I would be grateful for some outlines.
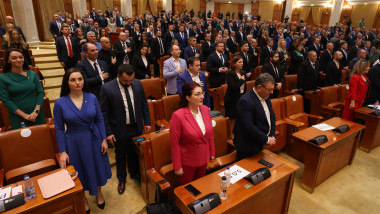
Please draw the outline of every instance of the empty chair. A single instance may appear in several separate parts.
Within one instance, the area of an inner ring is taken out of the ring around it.
[[[150,79],[142,79],[141,82],[143,86],[145,94],[148,99],[152,99],[157,100],[162,98],[165,94],[164,84],[162,81],[164,80],[157,78],[154,78]]]
[[[254,80],[258,77],[261,73],[262,66],[257,66],[254,70],[253,74],[251,75],[251,79]]]
[[[18,129],[6,132],[0,134],[0,142],[13,142],[11,143],[0,143],[0,160],[3,168],[0,172],[0,180],[2,180],[5,173],[5,179],[8,184],[23,180],[23,176],[27,174],[31,177],[53,170],[58,168],[56,159],[56,154],[54,148],[54,144],[57,144],[53,134],[54,132],[54,126],[50,126],[45,124],[46,125],[39,125],[28,127],[24,129]],[[58,155],[57,160],[59,160]]]
[[[344,105],[340,108],[336,108],[335,106],[340,106],[336,103],[339,101],[338,98],[338,92],[339,86],[329,86],[327,87],[322,87],[319,92],[320,96],[320,114],[325,120],[329,119],[333,117],[341,117]],[[331,104],[333,105],[328,105]]]
[[[252,81],[247,81],[246,84],[246,92],[248,92],[248,91],[252,90],[253,86],[254,88],[255,80],[250,80]]]
[[[283,88],[282,86],[283,92],[283,96],[286,96],[293,95],[298,91],[297,86],[297,75],[295,74],[293,75],[285,75],[285,78]]]

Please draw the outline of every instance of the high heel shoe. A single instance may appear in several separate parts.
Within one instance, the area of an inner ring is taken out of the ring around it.
[[[88,209],[87,211],[86,209],[86,214],[90,214],[90,209]]]
[[[99,204],[97,203],[98,208],[99,208],[103,210],[105,206],[105,201],[101,204]]]

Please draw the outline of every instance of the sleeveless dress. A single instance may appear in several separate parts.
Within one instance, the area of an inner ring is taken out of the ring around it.
[[[65,152],[68,154],[70,162],[78,172],[78,176],[82,184],[84,191],[89,191],[89,195],[96,195],[98,192],[97,187],[106,185],[107,179],[112,177],[109,161],[107,153],[103,155],[101,152],[101,146],[103,139],[106,139],[105,128],[102,113],[97,98],[93,94],[84,92],[82,108],[79,110],[68,95],[60,98],[55,102],[54,111],[54,120],[59,152]]]

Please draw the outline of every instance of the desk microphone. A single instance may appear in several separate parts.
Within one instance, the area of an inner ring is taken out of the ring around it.
[[[202,214],[216,207],[221,204],[221,201],[218,193],[211,193],[189,204],[188,205],[188,206],[191,210],[197,214]]]

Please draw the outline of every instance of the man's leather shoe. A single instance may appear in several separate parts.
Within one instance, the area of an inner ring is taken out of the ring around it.
[[[118,192],[119,194],[123,194],[125,190],[125,182],[119,182],[118,187]]]

